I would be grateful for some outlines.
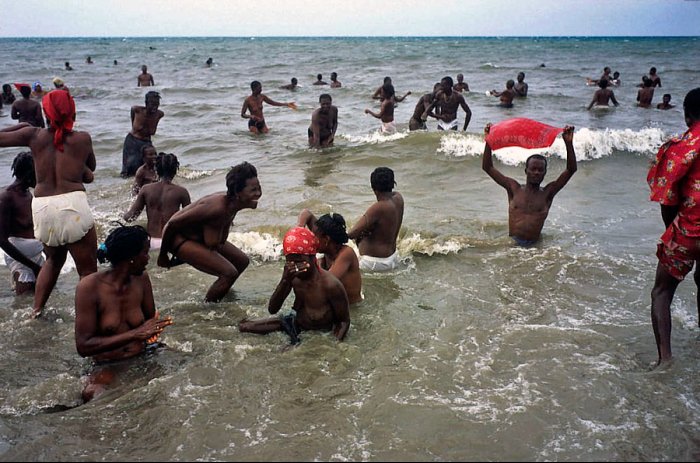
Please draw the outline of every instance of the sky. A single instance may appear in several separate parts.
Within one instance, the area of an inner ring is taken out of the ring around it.
[[[100,37],[221,36],[244,37],[279,36],[695,36],[700,35],[700,0],[391,0],[44,0],[3,1],[0,17],[0,37]]]

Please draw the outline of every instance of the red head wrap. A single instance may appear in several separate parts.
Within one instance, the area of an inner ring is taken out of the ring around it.
[[[285,256],[291,254],[315,255],[317,251],[319,243],[317,238],[311,231],[306,228],[300,227],[296,227],[289,230],[285,235],[283,242],[283,248]]]
[[[69,93],[64,90],[56,89],[45,95],[42,100],[43,109],[51,124],[51,128],[55,131],[54,140],[54,145],[59,151],[63,151],[63,140],[66,132],[71,132],[73,127],[75,115],[75,102]]]

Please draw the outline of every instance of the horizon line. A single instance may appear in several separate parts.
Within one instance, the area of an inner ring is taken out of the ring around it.
[[[316,36],[310,35],[263,35],[259,36],[251,35],[142,35],[125,35],[93,36],[89,35],[81,36],[60,36],[56,35],[40,36],[4,36],[0,35],[0,39],[121,39],[125,38],[138,39],[169,38],[227,38],[250,39],[281,38],[316,38],[320,39],[329,38],[442,38],[698,38],[700,35],[320,35]]]

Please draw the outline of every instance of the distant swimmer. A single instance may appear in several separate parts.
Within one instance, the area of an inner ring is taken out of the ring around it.
[[[652,101],[654,93],[654,88],[652,80],[647,77],[644,82],[644,86],[638,90],[637,97],[637,106],[644,108],[650,108],[652,105]]]
[[[91,357],[94,363],[86,377],[82,393],[83,401],[87,402],[103,394],[116,377],[120,362],[161,346],[159,339],[166,327],[173,323],[170,317],[160,318],[156,309],[151,281],[146,270],[149,259],[149,234],[140,226],[122,226],[111,231],[97,253],[101,262],[110,262],[111,268],[87,276],[78,283],[75,294],[75,346],[80,357]]]
[[[67,71],[72,71],[73,69],[69,62],[67,60],[64,65],[64,69]]]
[[[147,70],[147,66],[142,64],[141,69],[142,73],[138,75],[137,80],[137,86],[140,87],[153,86],[155,85],[153,77]]]
[[[362,301],[362,281],[358,257],[354,250],[346,244],[348,240],[345,221],[342,215],[335,213],[323,215],[317,218],[306,208],[299,214],[297,226],[302,227],[307,227],[315,234],[319,241],[318,252],[324,254],[319,261],[321,268],[329,271],[340,280],[346,291],[350,305]]]
[[[11,105],[15,102],[16,98],[12,91],[12,89],[11,85],[6,83],[2,85],[2,103],[6,105]]]
[[[598,83],[599,89],[595,91],[595,92],[591,101],[587,108],[588,111],[595,106],[598,107],[608,107],[611,100],[615,107],[620,106],[616,99],[614,93],[611,89],[607,88],[609,82],[605,79],[601,79]]]
[[[118,61],[116,59],[113,61],[113,65],[116,65],[114,66],[118,65]]]
[[[273,106],[285,106],[296,111],[297,108],[295,102],[280,103],[271,99],[262,93],[262,84],[257,81],[252,81],[251,86],[252,94],[245,99],[243,105],[241,112],[241,117],[248,120],[248,127],[250,132],[258,134],[263,133],[268,133],[269,129],[266,124],[263,114],[263,102]]]
[[[378,114],[369,109],[365,109],[364,113],[381,120],[381,132],[387,134],[392,134],[396,132],[396,126],[394,120],[394,111],[395,107],[394,90],[393,85],[389,84],[385,84],[382,91],[383,99]]]
[[[27,85],[21,85],[19,89],[21,94],[22,98],[13,102],[11,109],[11,118],[16,120],[20,123],[25,122],[35,127],[45,128],[45,124],[42,112],[42,107],[40,103],[30,98],[31,94],[31,88]]]
[[[206,61],[206,67],[211,67],[213,64],[213,58],[209,57]]]
[[[525,163],[526,184],[522,185],[512,178],[506,176],[494,167],[492,157],[492,151],[489,144],[485,143],[482,164],[483,170],[494,180],[507,191],[509,206],[509,234],[518,246],[527,247],[534,245],[539,239],[555,195],[565,186],[577,170],[577,163],[573,143],[574,126],[566,126],[562,135],[567,151],[567,162],[565,171],[554,181],[542,188],[541,184],[547,172],[547,159],[538,153],[528,157]],[[491,124],[487,124],[484,131],[485,135],[489,133]]]
[[[388,84],[393,86],[392,77],[386,76],[383,81],[382,86],[378,87],[372,95],[372,99],[379,99],[380,101],[385,99],[386,97],[384,93],[384,86]],[[394,98],[395,102],[401,102],[408,96],[412,94],[409,90],[408,92],[401,97],[397,96],[394,92]]]
[[[94,62],[92,60],[91,56],[87,56],[86,60],[86,64],[94,64]]]
[[[322,74],[317,74],[317,80],[312,84],[315,85],[329,85],[324,81],[322,79]]]
[[[125,221],[135,221],[145,207],[147,216],[147,229],[151,239],[151,249],[160,249],[163,228],[171,217],[177,212],[191,203],[189,192],[184,187],[174,184],[173,180],[179,167],[179,161],[173,153],[159,153],[156,159],[156,170],[159,180],[155,183],[146,184],[141,188],[130,209],[122,216]]]
[[[519,72],[517,76],[517,81],[514,86],[513,89],[515,93],[515,96],[520,97],[527,97],[528,91],[528,84],[524,80],[525,76],[524,72]]]
[[[393,191],[395,183],[393,170],[387,167],[378,167],[371,174],[370,179],[371,187],[377,200],[357,221],[354,226],[348,234],[349,238],[355,241],[359,249],[360,256],[359,261],[361,269],[371,271],[388,271],[397,268],[399,264],[399,256],[396,245],[404,214],[404,199],[398,191]]]
[[[142,164],[136,171],[132,188],[132,194],[137,195],[143,186],[150,183],[154,183],[158,181],[157,174],[155,168],[157,153],[156,148],[151,145],[143,145],[141,149],[142,157]]]
[[[295,90],[299,87],[297,78],[293,77],[292,79],[291,77],[291,83],[286,85],[281,86],[280,89],[291,90]]]
[[[342,83],[337,79],[337,74],[336,72],[332,72],[330,76],[331,82],[330,87],[333,88],[338,88],[342,87]]]
[[[160,120],[164,117],[164,112],[159,107],[161,98],[159,93],[155,91],[148,91],[145,96],[145,106],[140,106],[136,105],[131,107],[131,117],[132,129],[126,136],[123,146],[123,152],[122,169],[120,175],[124,178],[129,177],[134,175],[143,162],[142,151],[143,145],[152,145],[151,137],[155,134]]]
[[[670,104],[671,99],[671,95],[669,94],[664,94],[663,96],[662,103],[657,104],[657,109],[667,110],[675,107],[675,105]]]
[[[311,124],[307,131],[309,144],[312,148],[323,148],[333,146],[334,138],[337,129],[338,119],[338,108],[332,104],[332,97],[328,94],[322,94],[319,98],[320,108],[316,109],[312,114],[311,120]]]
[[[453,81],[451,77],[447,76],[441,80],[440,85],[441,90],[436,94],[436,99],[433,110],[429,111],[428,116],[438,119],[437,130],[458,130],[459,124],[457,118],[457,113],[460,106],[465,111],[465,121],[462,130],[466,131],[471,119],[472,113],[463,95],[453,91]]]
[[[299,336],[302,331],[316,330],[332,332],[337,341],[343,341],[350,327],[349,301],[344,286],[338,278],[318,265],[316,254],[318,250],[318,240],[310,230],[300,227],[294,227],[286,233],[283,240],[283,249],[285,260],[282,276],[272,295],[268,304],[268,313],[277,315],[290,292],[294,292],[293,314],[256,320],[244,320],[239,323],[239,331],[263,334],[279,331],[285,332],[290,336],[291,344],[298,344],[300,340]]]
[[[648,77],[652,82],[654,88],[658,86],[658,87],[662,87],[661,82],[661,80],[657,73],[657,69],[655,67],[651,67],[649,71]]]
[[[434,87],[432,92],[425,94],[419,99],[414,109],[414,113],[409,121],[409,130],[413,131],[416,130],[427,130],[426,119],[427,121],[428,114],[433,107],[436,100],[436,95],[440,88],[440,82],[434,84]]]
[[[462,73],[458,73],[456,77],[457,78],[457,82],[458,83],[454,84],[453,90],[459,93],[465,92],[469,92],[470,91],[467,82],[464,82],[464,77]]]
[[[503,91],[499,92],[495,90],[491,90],[490,94],[495,97],[498,97],[500,101],[499,106],[505,108],[513,108],[513,100],[516,94],[514,88],[515,82],[511,79],[506,82],[506,87]]]
[[[163,230],[161,248],[157,263],[161,267],[169,268],[180,263],[187,263],[201,271],[217,278],[206,293],[205,302],[217,302],[221,300],[248,266],[250,261],[246,254],[227,240],[234,219],[238,212],[244,209],[256,209],[262,192],[255,167],[246,161],[231,168],[226,176],[226,192],[207,195],[174,214],[168,221]]]
[[[22,152],[17,155],[13,161],[11,168],[15,181],[10,185],[0,191],[0,248],[6,253],[5,262],[10,272],[12,280],[12,286],[17,296],[34,290],[36,279],[44,263],[43,244],[34,237],[31,203],[33,198],[30,188],[34,188],[36,184],[35,168],[31,152]]]

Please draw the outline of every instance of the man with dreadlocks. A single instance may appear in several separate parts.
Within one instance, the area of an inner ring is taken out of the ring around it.
[[[93,219],[83,184],[93,182],[96,163],[90,135],[86,132],[72,131],[75,118],[75,103],[69,93],[63,90],[55,90],[44,96],[42,102],[49,128],[37,128],[25,123],[0,130],[0,147],[25,146],[30,148],[34,158],[36,177],[36,185],[32,202],[32,212],[35,237],[43,243],[47,260],[38,275],[32,317],[39,317],[57,281],[69,251],[75,262],[78,275],[82,278],[96,271],[96,252],[97,240]]]
[[[123,146],[123,152],[122,169],[120,174],[123,178],[134,176],[139,167],[143,164],[142,148],[146,145],[152,145],[151,137],[156,133],[157,127],[160,120],[165,114],[159,108],[161,95],[155,91],[149,91],[145,96],[145,106],[134,105],[131,109],[131,116],[132,128],[125,138]]]
[[[156,158],[155,168],[160,181],[144,185],[140,190],[132,206],[123,216],[124,220],[131,221],[137,218],[145,207],[147,215],[147,229],[151,237],[151,250],[160,249],[162,235],[164,226],[172,216],[182,208],[189,205],[191,201],[188,191],[183,187],[172,183],[179,167],[178,159],[174,154],[160,152]]]
[[[32,194],[29,189],[36,187],[36,178],[33,159],[30,152],[22,152],[17,155],[12,164],[12,173],[15,178],[13,183],[0,192],[0,248],[6,253],[5,261],[12,274],[12,284],[17,295],[34,290],[36,278],[44,261],[42,243],[34,238],[32,217],[31,210]]]

